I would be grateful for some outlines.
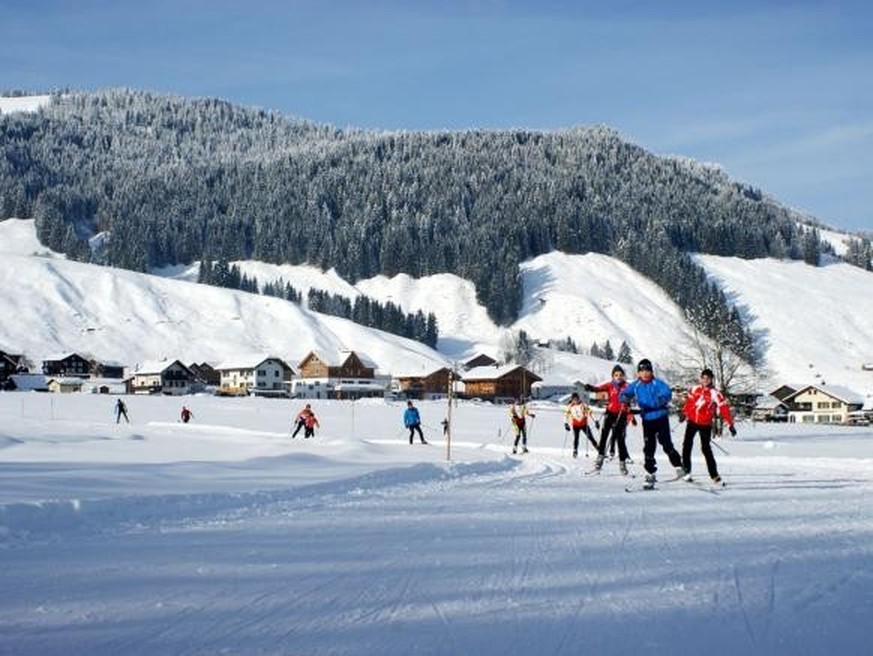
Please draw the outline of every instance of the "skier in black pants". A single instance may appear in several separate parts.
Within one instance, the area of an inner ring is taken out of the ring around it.
[[[123,400],[119,398],[117,401],[115,408],[116,416],[116,423],[120,423],[120,420],[123,415],[126,423],[130,423],[129,418],[127,412],[127,407]]]
[[[620,393],[619,400],[624,404],[636,399],[643,422],[644,444],[644,468],[647,473],[644,488],[653,489],[656,479],[655,474],[657,470],[655,455],[656,445],[660,443],[676,472],[676,477],[681,479],[685,474],[681,457],[672,442],[668,416],[672,394],[669,386],[661,380],[654,377],[652,365],[648,359],[643,359],[637,364],[638,378]]]
[[[411,400],[407,402],[407,408],[403,414],[404,424],[409,430],[409,444],[412,445],[415,433],[417,430],[421,444],[427,444],[422,433],[420,415],[418,409],[413,406],[413,402]]]
[[[595,469],[600,470],[604,462],[608,439],[610,444],[610,450],[614,454],[615,443],[618,443],[620,467],[620,472],[624,475],[628,475],[627,462],[629,458],[626,443],[626,429],[628,418],[636,426],[636,419],[632,416],[628,417],[628,406],[619,399],[621,392],[627,388],[628,384],[625,378],[625,372],[621,365],[617,364],[613,367],[610,381],[597,386],[586,384],[585,389],[591,392],[605,392],[609,395],[601,431],[600,441],[597,448],[598,456]]]

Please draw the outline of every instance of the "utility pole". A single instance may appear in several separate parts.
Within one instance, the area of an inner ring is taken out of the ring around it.
[[[451,443],[452,421],[452,406],[454,395],[454,370],[450,370],[448,376],[448,385],[447,396],[448,404],[445,428],[446,446],[447,450],[446,453],[447,461],[451,462]]]

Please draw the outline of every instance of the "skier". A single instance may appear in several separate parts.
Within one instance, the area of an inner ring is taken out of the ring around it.
[[[421,444],[427,444],[427,441],[424,439],[421,427],[421,421],[418,409],[414,407],[413,402],[409,400],[403,416],[404,425],[409,429],[409,444],[412,445],[415,432],[417,431],[420,439]]]
[[[130,423],[128,418],[127,409],[126,405],[123,400],[119,398],[115,406],[116,419],[116,423],[120,423],[120,418],[123,416],[125,419],[126,423]]]
[[[580,398],[578,393],[573,392],[568,405],[565,410],[564,417],[565,421],[564,425],[565,431],[570,431],[572,426],[574,439],[573,450],[573,457],[578,458],[578,451],[580,432],[584,431],[590,443],[597,449],[598,445],[592,434],[588,419],[594,417],[591,408],[584,402]]]
[[[728,426],[732,436],[736,436],[736,430],[728,403],[721,392],[714,388],[714,375],[711,369],[706,368],[701,371],[698,385],[691,388],[679,419],[680,423],[687,420],[682,453],[683,466],[686,472],[685,480],[693,481],[691,474],[692,468],[691,457],[695,434],[700,433],[701,448],[711,480],[715,485],[723,485],[711,447],[712,425],[715,418],[720,415]]]
[[[635,399],[640,410],[644,436],[644,467],[646,474],[644,489],[653,489],[656,481],[657,464],[655,458],[656,447],[659,442],[676,471],[676,478],[682,478],[685,474],[681,457],[674,447],[672,442],[668,416],[672,394],[669,386],[660,379],[655,378],[651,361],[643,358],[637,365],[637,379],[620,392],[618,401],[628,404]]]
[[[303,409],[298,413],[295,419],[296,427],[291,436],[293,440],[295,438],[299,431],[306,428],[306,422],[309,415],[313,414],[310,404],[307,403]]]
[[[304,438],[308,439],[315,436],[315,427],[320,427],[320,423],[314,413],[310,410],[308,414],[305,419],[305,423]]]
[[[515,439],[512,452],[515,455],[518,451],[519,440],[521,440],[522,446],[522,453],[528,453],[527,444],[526,418],[529,416],[534,419],[535,415],[529,411],[526,405],[521,397],[517,397],[509,409],[510,416],[515,433]]]
[[[193,413],[187,407],[183,405],[181,412],[181,419],[183,423],[188,423],[193,416]]]
[[[617,364],[612,369],[611,380],[600,385],[594,385],[586,384],[585,389],[592,392],[608,392],[608,398],[605,415],[602,424],[600,442],[597,449],[598,453],[595,469],[600,471],[604,461],[608,441],[614,446],[617,442],[619,457],[619,467],[622,475],[628,475],[627,463],[629,456],[626,443],[626,431],[629,413],[628,405],[620,400],[620,393],[628,387],[624,368]],[[636,418],[630,414],[630,422],[636,426]]]

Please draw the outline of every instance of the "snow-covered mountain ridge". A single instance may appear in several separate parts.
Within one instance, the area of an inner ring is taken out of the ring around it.
[[[306,310],[285,301],[196,284],[196,265],[158,271],[152,276],[67,261],[38,244],[31,221],[0,221],[0,281],[4,290],[0,311],[5,318],[0,331],[0,347],[37,358],[64,350],[83,350],[102,358],[132,363],[164,357],[195,361],[220,361],[232,356],[269,352],[295,361],[310,350],[359,350],[375,360],[385,373],[411,373],[449,364],[483,351],[497,357],[508,334],[521,328],[536,340],[572,338],[583,349],[609,340],[615,350],[626,340],[635,358],[646,356],[668,369],[678,350],[688,343],[692,333],[680,310],[659,287],[614,258],[599,254],[573,255],[552,252],[521,265],[525,300],[519,319],[509,330],[495,325],[477,301],[472,283],[447,273],[413,280],[410,276],[378,277],[352,285],[335,274],[308,267],[239,262],[242,271],[264,283],[281,277],[304,293],[311,287],[352,297],[363,293],[381,302],[393,301],[407,312],[435,312],[440,326],[439,353],[412,341]],[[698,260],[751,317],[753,328],[765,336],[770,379],[761,382],[765,390],[769,384],[826,382],[843,385],[865,396],[873,393],[873,373],[861,369],[873,356],[873,274],[840,262],[816,269],[799,262],[698,256]],[[548,381],[596,380],[608,373],[608,364],[598,358],[544,350],[539,368]]]

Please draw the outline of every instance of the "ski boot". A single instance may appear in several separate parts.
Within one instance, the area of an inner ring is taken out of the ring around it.
[[[725,485],[725,484],[721,477],[721,476],[716,475],[718,476],[716,476],[712,478],[712,482],[713,486],[722,487],[726,486]]]
[[[604,456],[599,454],[598,455],[596,459],[594,467],[595,471],[600,471],[602,468],[604,460]]]
[[[529,452],[526,446],[523,446],[522,450],[522,454],[527,454]]]
[[[646,490],[651,490],[655,488],[656,478],[655,474],[651,473],[647,473],[642,488]]]
[[[574,450],[572,454],[573,459],[574,458],[578,458],[578,451],[576,450]]]
[[[515,447],[513,447],[512,452],[512,454],[517,454],[517,448]]]
[[[619,464],[619,468],[621,475],[626,476],[628,475],[628,470],[627,466],[626,461],[622,460]]]

